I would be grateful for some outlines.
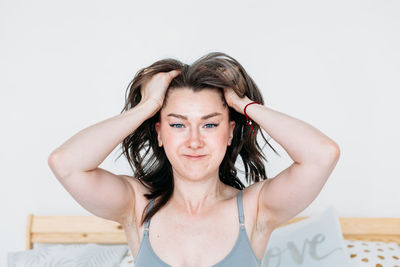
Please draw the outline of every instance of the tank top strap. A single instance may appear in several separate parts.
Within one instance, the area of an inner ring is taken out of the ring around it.
[[[146,231],[147,233],[149,229],[150,220],[146,220],[148,221],[145,221],[145,225],[144,230],[146,235]],[[149,203],[149,205],[146,211],[146,216],[147,214],[152,207],[153,205],[154,199],[151,199]]]
[[[241,226],[243,225],[244,227],[244,216],[242,200],[242,190],[240,190],[240,191],[237,195],[237,204],[238,208],[239,220]]]

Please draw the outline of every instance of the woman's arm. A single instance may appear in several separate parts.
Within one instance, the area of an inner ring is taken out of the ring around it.
[[[277,142],[285,149],[294,162],[291,166],[284,170],[272,179],[264,180],[259,193],[258,204],[258,219],[260,224],[267,224],[273,228],[278,226],[294,217],[308,206],[317,197],[337,163],[340,155],[340,151],[338,146],[335,142],[320,131],[307,123],[295,118],[262,105],[258,104],[251,104],[246,109],[246,113],[250,119],[259,125]],[[249,103],[254,102],[246,97],[240,99],[232,89],[226,89],[225,94],[228,104],[240,113],[244,114],[244,107]]]
[[[140,104],[129,110],[123,113],[95,124],[80,131],[69,139],[49,156],[48,163],[52,171],[62,185],[80,205],[90,212],[100,217],[122,223],[124,218],[133,212],[135,193],[135,186],[138,182],[133,179],[129,180],[123,175],[117,175],[98,167],[104,160],[123,139],[138,128],[156,109],[155,105],[149,102],[144,104]]]
[[[59,147],[50,155],[49,159],[58,177],[68,177],[72,173],[90,171],[96,169],[117,146],[131,133],[135,131],[141,124],[153,114],[157,106],[149,102],[148,103],[140,104],[129,110],[116,116],[112,117],[88,127],[80,131],[69,139]]]
[[[130,179],[123,175],[116,175],[98,167],[113,150],[119,144],[130,134],[136,130],[143,122],[154,115],[161,108],[166,91],[171,80],[178,75],[178,71],[157,73],[145,81],[141,87],[141,100],[139,104],[123,113],[95,124],[80,131],[55,150],[48,158],[48,164],[59,181],[78,203],[90,212],[100,217],[121,222],[134,210],[135,189],[139,182],[134,179]]]
[[[86,128],[80,131],[69,139],[52,153],[49,158],[49,162],[51,162],[54,170],[57,177],[68,177],[72,173],[90,171],[96,169],[124,138],[134,131],[157,110],[157,106],[150,102],[140,104],[123,113],[100,122]]]
[[[280,112],[259,104],[251,104],[246,109],[246,113],[252,120],[263,128],[268,134],[270,136],[284,148],[290,156],[292,160],[298,164],[305,163],[309,163],[314,164],[319,163],[324,164],[336,157],[339,151],[338,145],[323,133],[309,124],[305,122]],[[241,103],[239,108],[244,115],[244,107],[253,101],[246,99]]]

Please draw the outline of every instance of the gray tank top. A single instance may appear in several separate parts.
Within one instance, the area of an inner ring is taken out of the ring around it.
[[[242,201],[242,191],[240,191],[237,196],[237,202],[240,226],[239,236],[233,248],[227,256],[213,266],[216,267],[234,267],[236,266],[257,267],[261,266],[261,262],[255,255],[246,232],[244,221],[244,217]],[[149,227],[150,221],[146,221],[142,241],[140,245],[138,253],[134,261],[134,267],[146,267],[150,266],[155,267],[171,267],[157,256],[153,250],[149,241]],[[153,206],[153,198],[150,202],[148,211]]]

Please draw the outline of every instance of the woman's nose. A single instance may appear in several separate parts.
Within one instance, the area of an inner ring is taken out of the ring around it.
[[[202,139],[201,135],[199,131],[199,129],[193,128],[192,128],[189,133],[188,147],[189,146],[191,148],[196,148],[202,146]]]

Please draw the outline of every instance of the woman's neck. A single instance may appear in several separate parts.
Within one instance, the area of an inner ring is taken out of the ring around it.
[[[220,181],[219,177],[213,177],[207,178],[200,180],[194,180],[178,178],[174,178],[174,191],[172,196],[170,200],[172,206],[178,210],[188,215],[200,215],[205,213],[209,210],[215,206],[215,204],[224,199],[224,193],[226,189],[226,185]]]

